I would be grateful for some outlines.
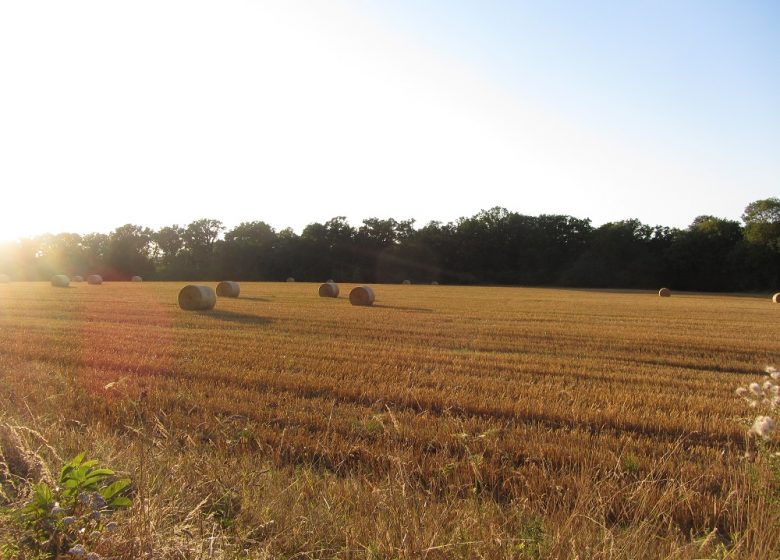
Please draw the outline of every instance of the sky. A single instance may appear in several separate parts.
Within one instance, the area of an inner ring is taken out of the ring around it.
[[[229,228],[245,221],[262,220],[281,230],[344,215],[354,226],[371,217],[448,222],[497,205],[526,214],[567,214],[601,223],[634,217],[650,225],[685,227],[702,213],[738,220],[748,202],[780,195],[780,3],[769,1],[465,1],[459,0],[203,1],[66,1],[0,2],[0,240],[51,232],[107,232],[128,222],[154,228],[206,218],[219,219]]]

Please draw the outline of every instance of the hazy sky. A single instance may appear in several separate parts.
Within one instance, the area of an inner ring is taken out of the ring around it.
[[[527,214],[560,213],[592,218],[594,224],[634,217],[650,224],[685,226],[701,213],[737,219],[749,201],[780,195],[780,3],[772,1],[540,1],[516,2],[407,0],[206,2],[192,1],[74,2],[25,0],[0,4],[0,239],[41,233],[107,231],[128,222],[155,227],[206,217],[220,219],[229,227],[250,219],[299,230],[306,224],[344,214],[355,226],[369,216],[449,221],[497,205]]]

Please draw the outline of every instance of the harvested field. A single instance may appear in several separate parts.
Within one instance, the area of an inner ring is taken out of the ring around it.
[[[241,299],[220,298],[213,312],[182,312],[176,298],[184,283],[142,282],[53,290],[47,282],[0,285],[0,403],[12,416],[34,423],[63,454],[86,450],[141,480],[170,515],[166,523],[177,524],[202,500],[230,494],[240,504],[219,537],[226,548],[293,557],[698,558],[721,546],[731,550],[734,558],[778,558],[777,512],[759,466],[741,462],[749,412],[733,392],[736,387],[758,379],[765,364],[780,365],[780,312],[767,298],[677,293],[665,301],[654,291],[640,292],[390,285],[375,286],[374,307],[355,307],[345,298],[319,298],[314,283],[241,283]],[[342,284],[342,295],[355,286]]]

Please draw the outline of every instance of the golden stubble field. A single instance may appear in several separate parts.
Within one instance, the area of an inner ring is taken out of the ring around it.
[[[778,558],[776,489],[771,466],[742,462],[749,411],[733,392],[738,385],[759,379],[765,364],[780,364],[780,308],[765,297],[688,294],[659,299],[655,293],[552,289],[377,285],[374,308],[351,307],[346,297],[352,285],[342,283],[340,299],[317,298],[318,285],[303,283],[242,283],[240,299],[220,299],[212,312],[183,312],[175,303],[181,283],[110,283],[57,289],[43,283],[0,284],[0,401],[8,419],[34,428],[47,439],[38,449],[50,458],[83,450],[131,476],[138,491],[126,534],[137,557],[218,557],[270,558],[274,557],[413,558]]]

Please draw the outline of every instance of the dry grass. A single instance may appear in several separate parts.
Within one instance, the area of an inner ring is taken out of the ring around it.
[[[0,285],[0,404],[15,420],[39,432],[63,456],[83,450],[128,473],[139,485],[121,557],[245,558],[702,558],[728,551],[728,558],[780,558],[775,484],[765,464],[746,465],[741,461],[747,412],[732,394],[768,364],[780,362],[780,314],[765,298],[675,294],[673,301],[661,301],[655,293],[429,286],[380,286],[374,308],[352,307],[346,299],[318,298],[311,283],[243,284],[240,300],[221,300],[215,311],[184,313],[176,304],[181,283],[141,283],[53,290],[47,283]]]

